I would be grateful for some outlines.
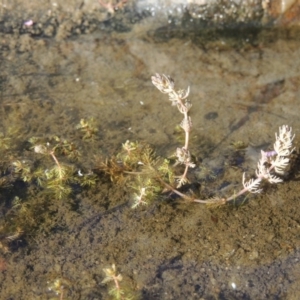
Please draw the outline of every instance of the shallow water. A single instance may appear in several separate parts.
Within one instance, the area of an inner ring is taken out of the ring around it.
[[[175,128],[181,121],[181,116],[164,95],[159,93],[151,83],[150,77],[157,72],[171,75],[179,89],[190,86],[191,116],[193,123],[191,150],[200,163],[196,171],[201,174],[201,162],[214,171],[215,180],[199,177],[201,189],[209,194],[231,193],[241,185],[242,172],[253,175],[257,161],[257,153],[262,149],[271,149],[278,127],[285,124],[293,127],[297,145],[299,140],[300,44],[298,30],[258,30],[241,33],[216,33],[212,36],[198,32],[182,33],[142,22],[126,33],[109,33],[98,32],[61,41],[9,35],[1,35],[1,53],[2,63],[0,73],[1,101],[1,130],[7,134],[10,126],[19,128],[18,143],[10,153],[9,160],[28,158],[31,148],[25,143],[30,137],[56,135],[76,141],[75,127],[82,118],[95,118],[99,130],[96,141],[81,146],[82,155],[81,166],[87,169],[93,167],[95,155],[113,156],[126,140],[144,141],[153,145],[161,156],[168,156],[183,142]],[[4,266],[0,274],[3,299],[21,299],[25,293],[27,299],[58,299],[61,295],[47,289],[58,279],[64,282],[64,299],[107,299],[107,287],[101,283],[104,276],[102,269],[114,263],[132,288],[144,299],[297,299],[299,295],[299,226],[298,171],[294,166],[285,182],[277,186],[266,186],[264,192],[243,205],[212,209],[196,204],[157,201],[146,207],[130,210],[130,193],[122,187],[111,184],[107,178],[100,178],[96,188],[78,193],[65,201],[53,200],[53,204],[40,204],[50,211],[46,220],[39,220],[40,230],[23,234],[21,245],[12,252],[3,255]],[[39,195],[22,187],[17,195],[26,201]],[[16,193],[5,191],[6,202],[2,209],[4,215]],[[239,152],[231,145],[241,141],[247,149]]]

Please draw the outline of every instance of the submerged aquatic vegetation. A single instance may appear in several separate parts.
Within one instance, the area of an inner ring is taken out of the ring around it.
[[[97,168],[103,171],[110,176],[111,180],[117,183],[122,182],[133,191],[132,205],[133,209],[141,204],[147,204],[163,192],[166,187],[166,184],[174,184],[175,180],[175,176],[169,161],[158,156],[150,145],[142,143],[126,141],[122,147],[122,151],[110,159],[99,163]]]
[[[49,280],[47,281],[48,287],[48,291],[51,292],[56,293],[54,294],[60,298],[56,298],[60,300],[66,299],[66,300],[71,298],[67,297],[66,298],[68,290],[72,287],[72,282],[68,279],[64,277],[60,276],[52,276],[55,277],[51,280]]]
[[[82,138],[83,140],[90,139],[94,139],[98,131],[98,130],[95,124],[95,119],[93,118],[91,118],[87,120],[83,119],[81,119],[79,124],[75,127],[83,134]]]
[[[6,150],[10,148],[11,138],[6,136],[1,132],[0,135],[0,149],[4,149]]]
[[[247,192],[254,193],[259,193],[263,190],[260,187],[261,183],[263,180],[267,181],[272,184],[280,183],[284,180],[275,174],[283,175],[290,162],[290,157],[294,150],[293,143],[295,136],[292,132],[292,128],[286,125],[282,125],[284,126],[279,127],[279,134],[275,133],[276,140],[274,144],[274,150],[266,152],[262,150],[261,153],[261,157],[258,163],[256,171],[256,177],[246,181],[245,177],[245,173],[243,173],[243,178],[242,180],[244,188],[237,193],[236,195],[226,198],[226,202],[230,201],[243,194]]]
[[[32,145],[33,152],[47,158],[51,158],[52,164],[46,163],[42,165],[41,161],[38,161],[38,166],[35,166],[37,163],[29,165],[27,161],[23,160],[23,161],[18,160],[13,163],[16,173],[19,173],[22,180],[26,182],[31,182],[35,180],[39,186],[53,194],[56,198],[61,199],[67,197],[72,191],[72,185],[77,184],[81,186],[93,186],[96,182],[96,176],[92,173],[83,174],[80,170],[76,171],[73,161],[77,161],[80,157],[80,153],[75,144],[55,136],[45,139],[34,137],[29,140]],[[68,158],[68,163],[59,162],[59,156]]]
[[[13,145],[12,144],[13,140],[19,133],[19,128],[15,126],[11,126],[13,127],[9,127],[4,131],[6,132],[0,132],[0,150],[7,150],[11,149]]]
[[[50,205],[55,205],[56,201],[68,197],[72,192],[82,190],[82,188],[94,186],[98,180],[97,175],[90,171],[85,169],[84,164],[81,163],[81,155],[75,143],[57,136],[41,137],[33,137],[29,139],[31,147],[28,147],[28,142],[24,142],[21,135],[16,131],[12,132],[6,132],[8,133],[0,135],[0,149],[2,157],[0,161],[0,186],[2,195],[6,200],[1,202],[1,210],[3,215],[0,221],[0,249],[7,251],[14,245],[13,241],[20,237],[22,232],[28,233],[35,229],[42,230],[41,222],[49,221]],[[18,149],[17,145],[22,145],[23,149]],[[86,142],[83,138],[82,143]]]
[[[169,99],[172,103],[172,106],[177,106],[178,110],[184,117],[181,123],[180,122],[180,127],[184,130],[185,134],[185,143],[183,147],[178,147],[176,151],[177,164],[183,164],[185,167],[184,173],[180,177],[177,184],[177,189],[183,185],[188,182],[187,173],[189,168],[193,168],[196,166],[192,161],[192,157],[190,153],[189,148],[190,132],[192,128],[192,123],[191,118],[189,115],[189,110],[191,109],[192,105],[188,98],[190,90],[189,87],[185,90],[180,90],[176,91],[174,88],[174,81],[170,76],[156,74],[155,76],[152,76],[152,83],[163,93],[169,95]]]
[[[121,281],[123,280],[123,276],[120,274],[117,275],[116,267],[114,263],[110,268],[104,268],[103,271],[105,273],[105,277],[102,281],[102,283],[106,284],[112,282],[111,286],[112,286],[109,290],[109,295],[112,296],[112,299],[121,300],[131,300],[136,299],[135,294],[134,296],[132,292],[127,286],[126,288],[122,286]]]
[[[261,150],[261,159],[259,160],[256,172],[256,178],[246,181],[244,172],[242,181],[244,188],[232,196],[225,198],[214,197],[214,198],[206,200],[196,199],[191,199],[195,202],[208,204],[213,203],[223,204],[235,199],[239,196],[247,192],[254,193],[259,193],[263,190],[259,188],[261,181],[265,180],[273,184],[284,181],[274,174],[283,174],[290,161],[290,157],[295,148],[293,146],[293,142],[295,135],[292,134],[292,128],[287,125],[284,125],[279,128],[279,134],[275,133],[276,140],[274,144],[274,151],[265,152]],[[178,163],[183,163],[186,167],[184,173],[179,182],[179,187],[187,181],[186,178],[188,168],[196,166],[190,160],[191,155],[188,150],[189,134],[191,127],[191,119],[188,114],[191,105],[187,98],[189,94],[189,87],[185,92],[184,90],[174,91],[174,81],[169,76],[156,74],[156,76],[152,76],[152,83],[163,93],[168,94],[169,98],[173,105],[176,105],[179,111],[184,114],[184,119],[181,124],[181,126],[185,132],[185,145],[181,148],[177,148],[177,159]],[[172,191],[186,199],[188,197],[174,189]]]
[[[127,186],[131,188],[133,192],[132,200],[134,208],[142,204],[147,204],[151,200],[165,192],[176,195],[186,200],[199,203],[221,205],[229,202],[246,193],[258,193],[262,191],[260,185],[263,180],[273,184],[284,181],[275,174],[283,175],[290,162],[290,157],[294,150],[293,141],[295,136],[292,132],[292,128],[287,125],[279,126],[279,133],[275,135],[276,140],[274,144],[274,150],[267,152],[261,151],[261,155],[256,172],[256,177],[247,181],[245,172],[242,177],[243,188],[232,196],[226,197],[220,197],[216,196],[206,199],[199,199],[194,195],[189,195],[182,192],[180,188],[185,186],[189,183],[188,176],[188,169],[196,167],[189,150],[190,134],[192,127],[192,122],[188,112],[192,107],[191,103],[188,99],[190,89],[176,91],[174,81],[170,76],[156,74],[152,78],[152,82],[162,93],[167,94],[172,105],[177,107],[178,111],[183,115],[183,119],[180,125],[185,134],[184,146],[177,148],[175,156],[175,164],[171,165],[171,160],[158,157],[153,149],[148,145],[127,141],[123,145],[122,151],[115,157],[99,165],[100,169],[109,174],[112,180],[117,181],[121,179],[126,182]],[[204,165],[199,169],[205,174],[204,177],[208,176],[214,179],[215,175],[208,170]],[[183,165],[185,169],[179,177],[176,173],[176,166]]]
[[[191,199],[195,202],[208,204],[213,203],[224,204],[247,192],[254,193],[259,193],[262,191],[259,187],[262,180],[266,180],[272,184],[282,182],[283,180],[274,174],[283,174],[290,161],[290,157],[295,148],[293,146],[293,142],[295,135],[292,134],[292,128],[287,125],[279,126],[279,134],[275,133],[276,140],[274,144],[274,151],[265,152],[261,150],[261,159],[259,160],[256,172],[256,178],[246,181],[244,172],[242,181],[244,188],[232,196],[225,198],[214,197],[213,199],[204,200],[198,199]],[[181,148],[177,148],[177,162],[186,165],[185,171],[181,178],[177,187],[180,186],[187,181],[186,178],[188,168],[196,166],[190,160],[191,155],[188,150],[189,134],[191,127],[191,119],[188,114],[191,105],[187,98],[189,94],[189,87],[185,92],[184,90],[174,91],[174,81],[169,76],[156,74],[156,76],[152,76],[152,83],[163,93],[168,94],[169,98],[173,105],[176,105],[179,111],[184,114],[184,119],[181,124],[181,126],[185,132],[185,145]],[[172,191],[186,199],[188,197],[174,189]]]

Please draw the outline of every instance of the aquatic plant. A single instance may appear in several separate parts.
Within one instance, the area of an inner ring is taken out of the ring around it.
[[[95,124],[96,123],[94,118],[91,118],[87,120],[83,119],[81,119],[79,124],[75,127],[83,134],[82,139],[85,140],[89,139],[93,139],[95,138],[98,131],[98,130]]]
[[[0,132],[0,148],[1,150],[4,149],[6,150],[10,148],[11,138],[7,136],[5,136],[3,132]]]
[[[185,134],[185,143],[183,147],[177,147],[176,154],[177,160],[176,164],[183,164],[185,167],[184,173],[181,176],[178,181],[177,188],[181,187],[183,185],[188,182],[187,178],[187,174],[189,167],[193,168],[196,166],[192,161],[191,155],[189,149],[189,144],[190,132],[192,128],[192,123],[191,118],[188,113],[192,105],[188,98],[190,90],[189,87],[185,90],[180,90],[176,91],[174,88],[174,81],[169,76],[156,74],[155,76],[152,76],[152,83],[163,93],[169,95],[169,99],[172,103],[172,106],[177,106],[178,110],[184,117],[181,123],[180,122],[180,127],[184,130]]]
[[[81,156],[75,144],[65,139],[62,139],[57,136],[52,136],[48,138],[33,137],[28,140],[32,144],[32,148],[35,153],[45,158],[50,157],[53,163],[49,165],[49,162],[38,160],[34,162],[27,160],[17,160],[12,163],[15,173],[20,175],[20,178],[25,182],[36,182],[41,187],[53,194],[56,198],[61,199],[66,197],[71,194],[73,185],[87,186],[91,186],[95,185],[97,179],[96,175],[91,172],[84,174],[79,170],[75,166],[72,162],[77,161]],[[59,156],[68,158],[68,163],[63,163],[59,160]]]
[[[52,218],[54,207],[62,206],[59,200],[66,199],[74,192],[82,191],[83,188],[94,186],[99,179],[97,175],[85,167],[86,158],[83,161],[77,142],[54,135],[28,138],[27,134],[22,132],[22,128],[11,127],[6,129],[2,134],[0,131],[0,187],[3,200],[1,203],[2,218],[0,224],[0,249],[5,252],[22,244],[21,241],[27,236],[31,235],[34,230],[48,230],[41,223],[49,223],[52,227],[56,220]],[[81,135],[78,140],[81,151],[90,141],[95,139],[97,129],[93,119],[82,119],[77,127],[77,132]],[[71,136],[79,138],[79,135],[73,132]],[[24,135],[26,139],[24,142]]]
[[[264,180],[272,184],[283,182],[283,179],[276,175],[283,175],[290,162],[290,157],[294,150],[293,143],[295,136],[292,132],[292,128],[287,125],[282,125],[284,126],[279,127],[279,134],[275,133],[276,140],[274,144],[274,150],[265,152],[266,151],[261,150],[261,157],[257,165],[256,174],[255,178],[252,178],[246,181],[246,175],[244,171],[242,178],[243,189],[231,196],[226,198],[220,198],[216,197],[211,200],[217,203],[225,203],[234,200],[238,197],[248,192],[256,194],[262,192],[261,184]],[[202,203],[202,200],[195,199],[194,201]]]
[[[132,199],[132,207],[134,208],[142,204],[147,204],[152,200],[158,197],[163,191],[167,183],[174,184],[175,177],[169,161],[158,156],[150,145],[143,143],[126,141],[122,146],[121,152],[104,162],[100,160],[98,164],[97,169],[102,171],[109,175],[113,182],[125,184],[133,192]]]
[[[216,196],[206,199],[199,199],[193,194],[187,194],[182,192],[182,188],[189,183],[188,177],[188,169],[196,167],[189,149],[190,134],[192,127],[192,122],[188,112],[192,107],[191,103],[188,99],[189,89],[176,91],[174,87],[174,81],[169,76],[156,74],[152,79],[153,84],[163,93],[168,95],[172,105],[177,107],[178,111],[183,115],[183,119],[180,125],[184,132],[185,138],[184,146],[177,148],[175,155],[175,163],[172,158],[164,159],[156,155],[154,150],[149,145],[127,141],[123,144],[122,151],[116,156],[99,165],[99,168],[110,176],[112,180],[116,182],[120,181],[132,190],[132,209],[142,204],[147,204],[153,199],[164,193],[168,192],[169,196],[175,194],[185,200],[199,203],[221,205],[234,200],[246,193],[260,193],[262,190],[261,185],[262,181],[267,181],[272,184],[280,183],[284,180],[277,175],[283,175],[290,162],[290,157],[294,150],[293,143],[295,135],[292,134],[292,128],[287,125],[279,126],[279,133],[275,135],[276,140],[274,144],[274,150],[266,152],[261,150],[261,155],[256,172],[256,177],[251,179],[247,180],[244,172],[242,179],[243,188],[239,191],[228,197],[220,197]],[[184,170],[180,176],[176,175],[176,168],[179,164],[184,166]],[[208,170],[205,170],[208,175],[212,174]],[[214,174],[211,175],[212,179],[214,179]]]
[[[54,276],[54,278],[50,280],[47,281],[48,289],[49,292],[54,292],[57,297],[56,299],[62,300],[65,299],[70,299],[69,297],[65,298],[66,295],[69,289],[71,288],[72,284],[70,280],[64,277],[58,276]],[[52,299],[54,300],[54,298],[50,298]]]
[[[103,270],[106,276],[105,277],[102,281],[102,283],[106,283],[113,282],[112,286],[109,291],[109,295],[111,295],[113,299],[120,300],[131,300],[136,299],[130,290],[122,287],[120,282],[123,280],[123,276],[120,274],[117,275],[116,268],[115,264],[112,264],[111,268],[104,268]]]
[[[232,196],[225,198],[215,197],[206,200],[196,199],[191,199],[195,202],[208,204],[213,203],[220,204],[224,204],[235,199],[243,194],[248,192],[253,193],[259,193],[263,190],[260,187],[261,182],[265,180],[272,184],[282,182],[282,179],[275,174],[283,175],[285,170],[289,164],[291,155],[295,148],[293,146],[293,141],[295,136],[292,132],[292,128],[287,125],[279,126],[279,133],[275,135],[276,140],[274,144],[274,150],[266,152],[261,150],[261,155],[256,172],[256,177],[247,181],[245,178],[245,173],[243,173],[242,183],[244,188]],[[193,167],[195,166],[191,161],[191,156],[188,149],[189,135],[192,126],[191,119],[188,114],[191,105],[187,98],[189,94],[189,88],[186,90],[180,90],[176,92],[174,88],[174,81],[169,76],[156,74],[155,76],[152,76],[152,83],[163,93],[168,95],[172,105],[177,106],[178,109],[184,116],[181,126],[185,132],[185,145],[181,148],[177,148],[177,163],[185,164],[185,170],[179,181],[177,188],[186,182],[187,182],[186,176],[189,167]],[[172,187],[172,191],[184,198],[191,198],[176,190]]]

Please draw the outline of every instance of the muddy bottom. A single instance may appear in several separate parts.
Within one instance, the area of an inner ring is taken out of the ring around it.
[[[176,36],[166,29],[142,22],[127,33],[96,31],[92,34],[75,36],[60,40],[37,38],[27,35],[2,34],[0,41],[1,52],[0,87],[1,111],[1,176],[17,176],[12,169],[16,161],[28,162],[33,169],[42,164],[45,173],[55,162],[50,158],[44,160],[28,141],[33,136],[54,142],[53,136],[72,141],[80,153],[78,160],[58,159],[74,168],[74,174],[86,174],[96,166],[97,162],[117,154],[125,140],[140,141],[151,144],[161,156],[168,157],[182,144],[183,134],[175,128],[181,121],[181,116],[168,100],[153,87],[150,77],[157,72],[172,75],[178,88],[191,88],[193,130],[191,134],[191,151],[198,164],[191,173],[200,194],[209,197],[216,195],[230,195],[241,188],[243,171],[250,177],[255,173],[257,158],[261,149],[271,149],[279,126],[289,124],[296,134],[295,143],[299,145],[300,44],[298,31],[294,29],[278,34],[269,30],[253,33],[240,39],[232,37],[205,40],[201,35]],[[238,202],[216,208],[182,201],[173,197],[160,197],[148,205],[132,209],[132,192],[127,186],[114,183],[104,174],[98,174],[95,185],[90,188],[71,183],[72,193],[62,199],[47,193],[35,180],[9,179],[9,186],[1,186],[1,244],[0,271],[1,299],[109,299],[110,284],[101,283],[105,276],[103,269],[114,265],[123,277],[120,285],[129,289],[139,299],[298,299],[300,294],[299,280],[300,241],[299,236],[300,217],[298,156],[296,150],[290,168],[281,184],[265,185],[263,193],[246,197]],[[98,130],[92,139],[86,139],[75,125],[92,118]],[[240,149],[233,145],[246,145]]]

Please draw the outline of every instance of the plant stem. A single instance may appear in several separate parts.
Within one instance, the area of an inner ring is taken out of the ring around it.
[[[54,151],[51,151],[50,154],[55,162],[59,169],[59,176],[60,174],[59,178],[62,179],[63,179],[62,170],[61,166],[54,153]]]

